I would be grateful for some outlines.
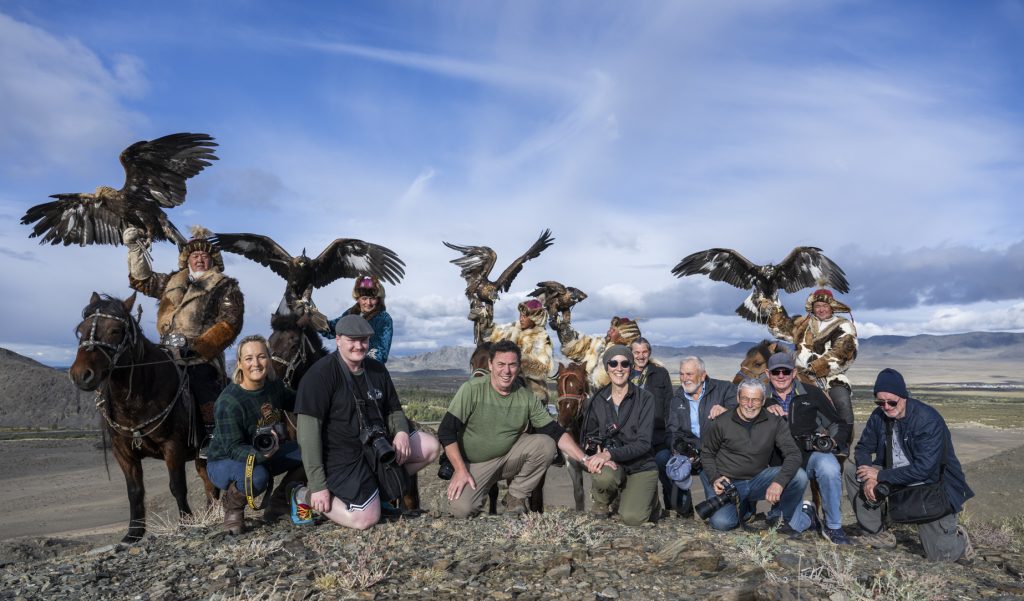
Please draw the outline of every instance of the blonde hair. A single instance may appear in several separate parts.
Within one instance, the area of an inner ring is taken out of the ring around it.
[[[242,361],[242,349],[246,344],[254,342],[260,343],[263,347],[268,357],[267,376],[266,381],[272,381],[276,380],[276,373],[273,366],[273,362],[268,344],[265,338],[257,334],[243,337],[239,342],[236,349],[236,365],[232,377],[232,381],[236,384],[241,385],[244,380]]]

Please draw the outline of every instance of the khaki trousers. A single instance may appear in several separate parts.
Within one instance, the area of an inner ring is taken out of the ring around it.
[[[512,479],[507,490],[511,496],[520,499],[528,499],[546,472],[554,457],[556,445],[552,437],[542,434],[522,434],[506,455],[488,461],[467,464],[476,485],[476,490],[465,486],[459,498],[450,502],[450,509],[453,515],[458,518],[472,517],[483,511],[491,486],[500,480]]]
[[[592,474],[592,496],[595,507],[609,507],[618,499],[618,512],[622,523],[629,525],[640,525],[649,520],[656,510],[660,510],[660,504],[657,498],[658,476],[657,469],[639,472],[627,475],[621,466],[615,470],[604,467],[600,473]]]

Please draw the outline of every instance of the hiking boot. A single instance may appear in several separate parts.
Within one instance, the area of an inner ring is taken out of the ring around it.
[[[610,507],[606,504],[599,504],[595,503],[592,507],[590,511],[591,516],[597,519],[606,519],[610,517]]]
[[[224,492],[222,498],[222,502],[224,510],[224,528],[229,534],[236,535],[241,535],[244,531],[244,508],[247,502],[246,496],[237,489],[234,483],[231,483],[228,488]]]
[[[897,546],[895,534],[887,530],[883,530],[877,533],[865,533],[859,537],[858,541],[860,545],[876,549],[893,549]]]
[[[976,558],[977,554],[972,544],[966,528],[961,525],[957,525],[956,529],[958,534],[964,538],[965,544],[963,553],[957,562],[963,564],[970,564]]]
[[[502,504],[506,509],[505,514],[512,516],[513,515],[523,515],[529,512],[528,500],[517,498],[508,493],[507,493],[502,500]]]
[[[311,507],[308,503],[308,488],[301,485],[291,486],[288,495],[290,506],[290,516],[293,524],[300,525],[306,525],[313,523],[313,512]],[[307,499],[307,502],[300,501],[300,496]]]
[[[821,536],[834,545],[852,545],[851,541],[842,528],[832,529],[824,526],[821,530]]]

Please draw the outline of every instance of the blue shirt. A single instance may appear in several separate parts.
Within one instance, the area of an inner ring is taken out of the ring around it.
[[[796,395],[796,386],[794,385],[793,387],[785,398],[780,397],[777,392],[773,390],[773,397],[777,399],[784,412],[789,413],[789,407],[793,399]]]
[[[706,380],[700,384],[701,386],[700,393],[697,398],[693,397],[684,390],[682,390],[684,396],[689,402],[689,407],[691,430],[696,437],[700,438],[699,404],[707,389]]]

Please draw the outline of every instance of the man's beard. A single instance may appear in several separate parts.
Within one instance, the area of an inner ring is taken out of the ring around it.
[[[189,268],[189,274],[191,279],[195,280],[201,278],[208,270],[197,271],[190,267]]]

